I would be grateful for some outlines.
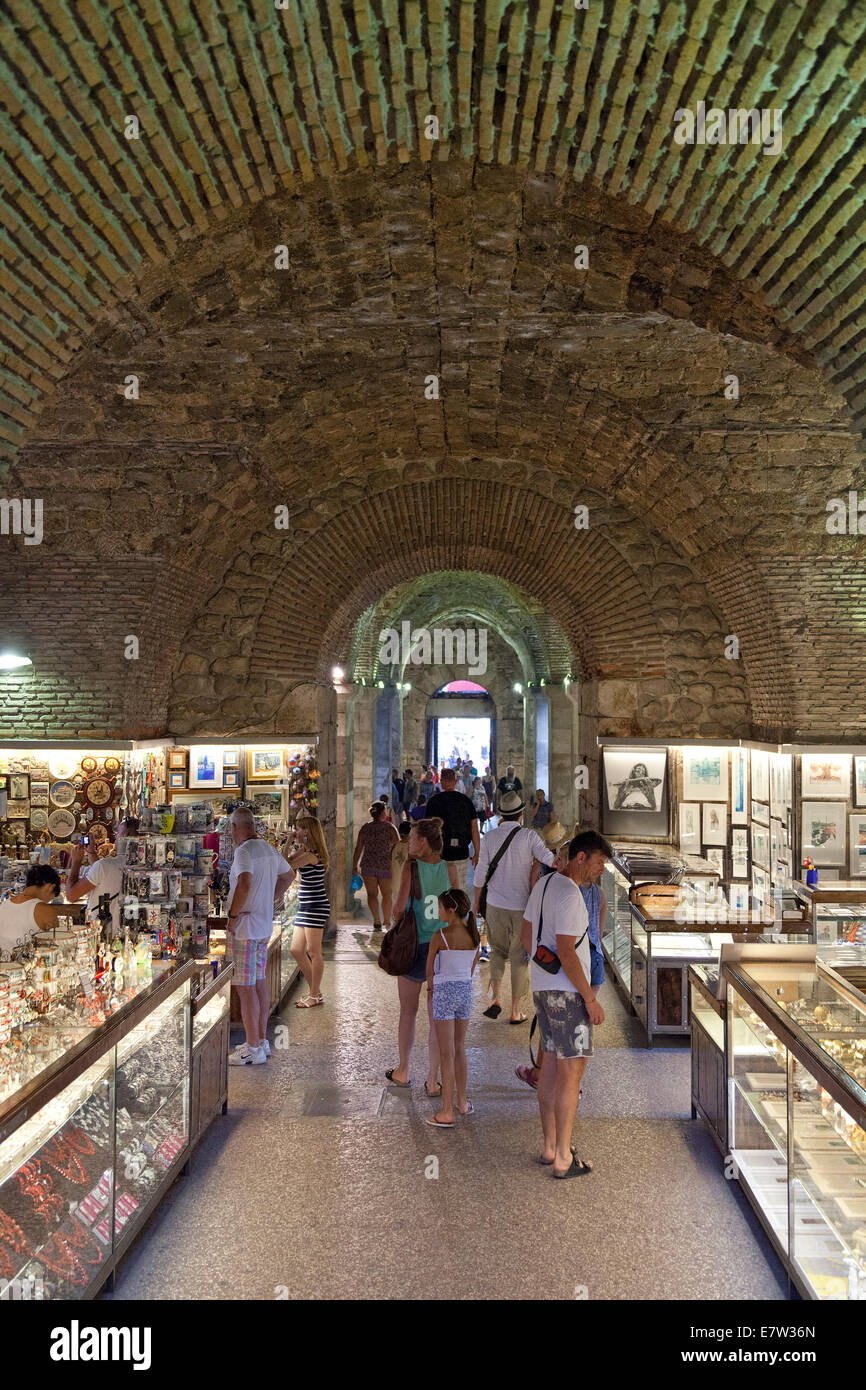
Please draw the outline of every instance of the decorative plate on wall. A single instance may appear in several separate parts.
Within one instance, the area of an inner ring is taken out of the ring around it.
[[[31,830],[40,831],[47,828],[49,819],[47,811],[40,809],[32,809],[30,818]]]
[[[49,763],[50,772],[55,778],[66,779],[70,778],[76,771],[78,764],[76,756],[68,753],[58,753],[51,756]]]
[[[53,804],[61,808],[65,808],[70,807],[75,800],[75,790],[71,782],[66,780],[61,780],[54,783],[50,789],[50,799]]]
[[[110,755],[104,759],[104,769],[106,774],[113,776],[120,772],[121,768],[121,762],[115,755]]]
[[[98,764],[97,759],[89,755],[81,759],[81,767],[84,773],[90,775],[96,772]]]
[[[84,789],[85,798],[90,805],[99,808],[110,803],[113,795],[113,784],[103,777],[94,777],[87,782]]]
[[[69,809],[59,809],[54,811],[49,815],[47,824],[49,832],[57,839],[68,839],[73,833],[76,827],[76,819]]]

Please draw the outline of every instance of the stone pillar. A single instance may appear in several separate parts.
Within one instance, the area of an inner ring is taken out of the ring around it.
[[[391,769],[399,766],[402,773],[402,693],[394,685],[386,685],[383,690],[376,689],[374,771],[374,776],[371,790],[373,797],[377,797],[385,791],[391,800]]]
[[[597,743],[599,724],[598,704],[599,694],[598,681],[569,685],[569,693],[576,702],[578,713],[578,736],[576,765],[586,765],[588,776],[588,787],[576,794],[576,817],[585,828],[601,829],[600,799],[600,755]]]
[[[351,870],[354,845],[359,828],[368,818],[368,808],[373,798],[374,762],[374,745],[377,697],[380,693],[375,687],[356,685],[346,687],[346,738],[343,771],[345,782],[345,802],[344,823],[339,839],[338,858],[340,862],[339,899],[344,909],[353,913],[355,905],[355,897],[351,890]]]
[[[319,782],[318,803],[318,817],[322,825],[331,864],[328,880],[328,890],[332,908],[332,917],[326,935],[335,929],[335,914],[338,886],[337,822],[338,802],[341,767],[338,757],[338,697],[332,686],[316,686],[316,712],[319,738],[318,751]]]
[[[574,769],[584,758],[579,754],[577,688],[575,683],[554,682],[544,688],[548,701],[548,749],[550,785],[548,795],[553,804],[556,816],[566,829],[570,831],[578,816],[578,802],[574,784],[576,775]]]
[[[537,719],[537,702],[541,693],[540,689],[528,688],[523,697],[523,768],[519,774],[523,785],[523,795],[529,801],[532,797],[536,788],[536,741]]]

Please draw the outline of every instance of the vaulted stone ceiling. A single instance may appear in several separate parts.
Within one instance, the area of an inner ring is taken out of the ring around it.
[[[102,5],[85,1],[59,11],[13,2],[0,35],[4,149],[3,432],[11,452],[7,494],[45,497],[46,535],[37,557],[17,542],[4,567],[17,586],[4,627],[31,639],[66,726],[154,729],[269,727],[291,688],[350,656],[353,626],[395,584],[448,569],[485,571],[526,589],[568,632],[584,677],[644,679],[635,732],[810,731],[845,737],[864,728],[866,574],[857,537],[827,536],[825,501],[865,482],[854,427],[863,403],[859,168],[866,12],[824,5],[534,4],[336,4]],[[784,154],[673,143],[673,111],[700,101],[784,110]],[[25,688],[12,685],[2,724],[34,718]],[[124,632],[142,636],[139,665],[121,661]],[[743,661],[720,665],[727,633],[739,635]],[[741,400],[723,398],[727,373],[740,377]],[[573,529],[576,505],[590,507],[590,531]],[[123,139],[126,115],[141,120],[141,140]],[[278,504],[289,506],[290,533],[273,528]],[[139,376],[140,400],[124,399],[123,381]],[[574,268],[575,246],[589,247],[589,270]],[[429,113],[440,120],[439,140],[423,137]],[[439,376],[440,399],[424,397],[429,375]],[[278,245],[288,247],[287,270],[274,268]],[[580,605],[596,583],[590,622]]]

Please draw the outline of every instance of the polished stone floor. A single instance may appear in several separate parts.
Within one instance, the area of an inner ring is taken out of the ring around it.
[[[776,1299],[787,1296],[784,1276],[737,1186],[724,1179],[719,1155],[701,1123],[690,1121],[688,1046],[678,1043],[651,1051],[610,984],[602,988],[607,1020],[598,1030],[575,1131],[582,1154],[596,1163],[592,1176],[561,1184],[532,1162],[540,1144],[535,1094],[514,1076],[514,1066],[527,1059],[528,1029],[481,1017],[486,966],[477,985],[478,1005],[469,1030],[470,1092],[477,1110],[451,1131],[435,1132],[423,1122],[434,1108],[423,1092],[426,1018],[419,1022],[411,1091],[395,1091],[383,1073],[396,1062],[397,984],[378,970],[369,925],[360,920],[340,927],[336,942],[326,948],[325,1007],[301,1012],[293,1007],[294,994],[271,1028],[272,1060],[264,1067],[231,1069],[229,1114],[216,1122],[194,1155],[192,1173],[177,1183],[119,1273],[115,1299],[421,1298]]]

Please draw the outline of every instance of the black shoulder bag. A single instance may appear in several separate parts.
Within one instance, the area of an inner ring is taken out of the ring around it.
[[[550,880],[554,878],[555,874],[550,874],[542,892],[539,910],[539,918],[535,952],[532,958],[533,962],[549,974],[557,974],[561,968],[561,963],[556,952],[541,944],[541,935],[543,923],[543,902]],[[575,952],[579,947],[589,932],[589,924],[584,933],[575,943]]]
[[[518,824],[511,833],[504,841],[490,863],[479,897],[479,912],[482,917],[486,916],[487,900],[487,888],[496,868],[507,849],[522,827]]]

